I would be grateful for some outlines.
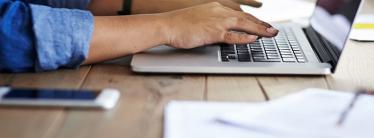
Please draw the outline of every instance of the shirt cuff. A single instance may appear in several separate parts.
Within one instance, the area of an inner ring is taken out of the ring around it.
[[[79,9],[86,10],[91,0],[48,0],[48,5],[52,7],[58,8],[62,8]]]
[[[80,66],[84,61],[87,57],[90,43],[93,31],[93,15],[89,12],[80,10],[64,9],[52,8],[44,6],[31,4],[33,27],[36,39],[35,49],[37,54],[35,69],[36,71],[40,71],[53,70],[60,68],[76,68]]]

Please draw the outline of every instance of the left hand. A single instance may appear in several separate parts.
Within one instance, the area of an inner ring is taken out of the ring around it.
[[[134,14],[155,13],[166,12],[181,9],[198,5],[213,2],[218,2],[223,5],[232,9],[240,11],[241,10],[240,5],[248,5],[254,7],[261,7],[262,3],[255,0],[133,0],[132,13]]]

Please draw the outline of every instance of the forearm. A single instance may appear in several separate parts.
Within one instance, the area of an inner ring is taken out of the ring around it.
[[[93,35],[90,46],[89,55],[84,64],[90,64],[112,59],[131,54],[135,53],[160,45],[168,43],[167,33],[164,21],[164,16],[157,14],[152,15],[144,15],[122,16],[99,17],[95,17],[95,26]]]
[[[193,4],[188,4],[189,2],[178,1],[177,3],[175,2],[171,2],[163,0],[152,1],[148,0],[130,0],[132,1],[131,10],[132,8],[131,13],[135,14],[156,13],[164,12],[182,8],[186,7],[193,6]],[[90,10],[94,15],[99,16],[110,16],[117,15],[118,11],[122,10],[124,0],[91,0],[91,2],[88,6],[88,10]]]
[[[150,0],[131,0],[132,2],[131,8],[132,7],[131,13],[134,14],[142,14],[157,13],[166,12],[170,11],[184,8],[204,3],[204,1],[200,1],[200,0],[196,1],[182,0]],[[91,0],[91,2],[88,6],[88,10],[90,10],[94,15],[99,16],[110,16],[117,15],[118,11],[122,10],[124,0],[112,0],[109,2],[105,0]]]

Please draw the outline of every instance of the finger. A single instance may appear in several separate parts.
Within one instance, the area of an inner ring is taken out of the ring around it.
[[[254,35],[251,35],[246,33],[231,31],[229,31],[225,33],[223,40],[225,43],[232,44],[244,44],[251,43],[256,41],[258,37]]]
[[[278,30],[272,27],[266,27],[265,25],[259,24],[256,23],[243,17],[238,17],[234,25],[233,23],[231,27],[229,27],[229,29],[234,30],[236,30],[248,33],[249,34],[255,35],[263,37],[273,37],[277,35],[278,34]]]
[[[241,4],[247,5],[258,8],[261,7],[262,7],[263,4],[262,3],[255,0],[237,0],[237,2],[239,2]]]
[[[242,11],[242,8],[241,10],[240,4],[234,2],[230,0],[228,0],[224,2],[223,5],[227,6],[227,7],[237,11]]]

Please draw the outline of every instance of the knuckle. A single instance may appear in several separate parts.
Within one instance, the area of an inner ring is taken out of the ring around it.
[[[241,17],[236,17],[235,24],[237,26],[243,26],[246,22],[247,20],[245,18]]]
[[[233,39],[232,33],[225,33],[224,36],[223,40],[227,42],[231,42]]]
[[[224,21],[228,27],[231,27],[236,25],[237,23],[237,18],[235,17],[228,17],[224,19]]]
[[[222,7],[216,6],[211,7],[213,8],[209,8],[211,9],[213,13],[222,13],[223,12]]]
[[[227,33],[223,31],[222,31],[219,36],[217,36],[218,41],[225,41],[226,39],[226,35]]]
[[[218,2],[214,1],[216,2],[210,2],[209,4],[213,6],[222,6],[222,4]]]

